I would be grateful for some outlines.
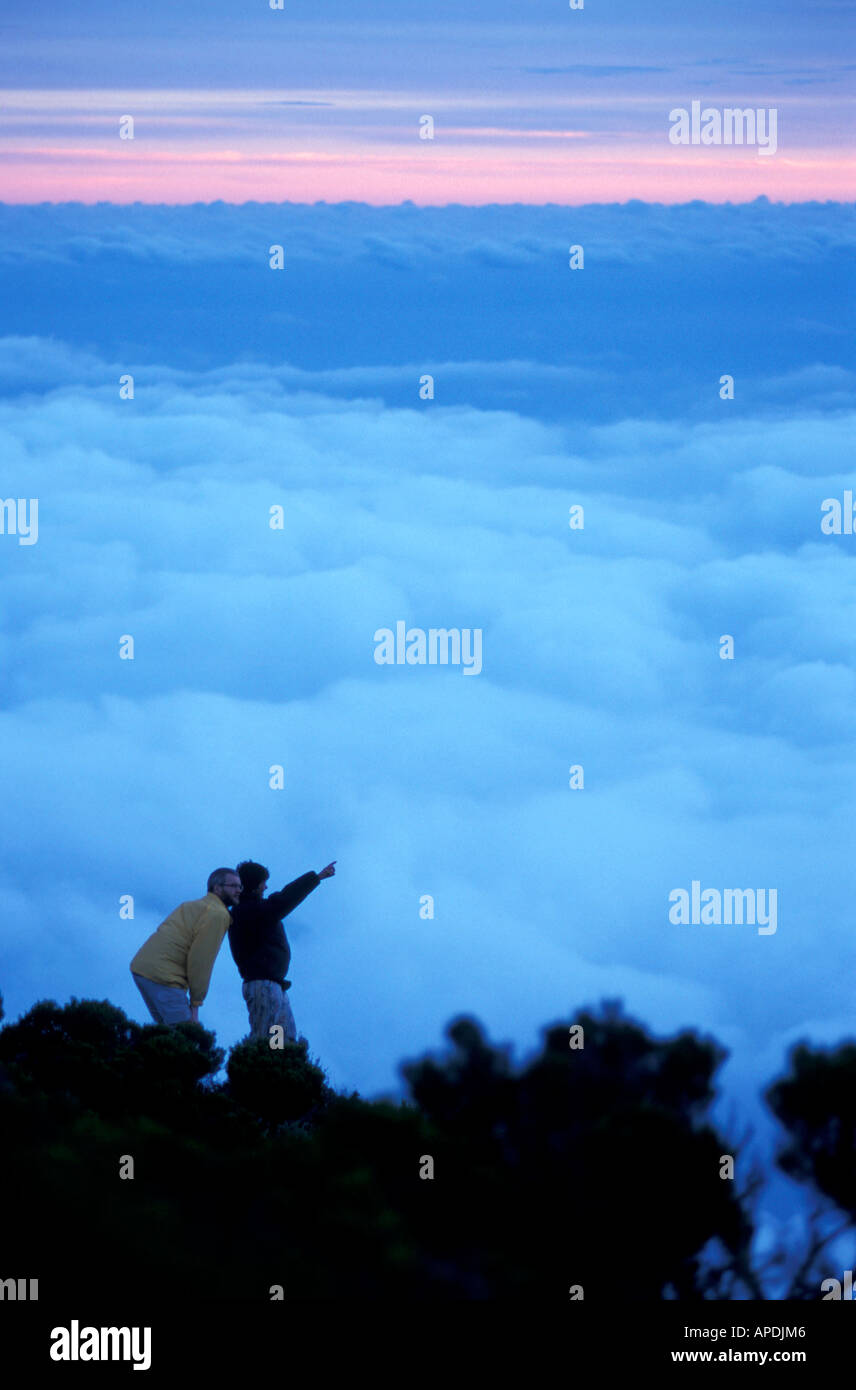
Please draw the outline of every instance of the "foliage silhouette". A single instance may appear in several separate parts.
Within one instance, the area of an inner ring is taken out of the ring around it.
[[[275,1049],[249,1040],[230,1049],[225,1083],[214,1080],[224,1057],[213,1036],[193,1023],[173,1029],[137,1025],[107,1002],[73,1000],[65,1008],[44,1000],[0,1033],[0,1121],[14,1140],[2,1153],[3,1180],[16,1195],[3,1233],[7,1271],[39,1277],[45,1299],[59,1288],[106,1299],[120,1286],[137,1297],[267,1300],[272,1285],[283,1285],[286,1298],[536,1298],[566,1304],[570,1285],[582,1284],[587,1300],[693,1298],[752,1290],[750,1217],[734,1183],[720,1178],[720,1155],[737,1152],[709,1120],[716,1072],[727,1054],[713,1041],[685,1032],[669,1040],[656,1040],[612,1003],[546,1029],[542,1049],[517,1069],[506,1048],[490,1044],[477,1020],[459,1017],[447,1027],[450,1050],[402,1066],[411,1099],[403,1103],[334,1094],[304,1044]],[[584,1027],[584,1049],[568,1048],[570,1023]],[[120,1179],[120,1164],[132,1158],[134,1178]]]
[[[807,1182],[856,1221],[856,1044],[847,1042],[833,1050],[813,1049],[806,1043],[798,1043],[790,1052],[788,1073],[772,1084],[765,1093],[766,1101],[790,1137],[779,1150],[778,1161],[783,1171],[798,1181]]]
[[[271,1126],[297,1121],[320,1106],[327,1090],[323,1071],[309,1060],[306,1041],[287,1043],[281,1048],[273,1048],[263,1039],[245,1041],[232,1048],[227,1065],[229,1092],[236,1102]]]

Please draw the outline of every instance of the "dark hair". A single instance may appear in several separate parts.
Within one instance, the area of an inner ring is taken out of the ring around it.
[[[270,875],[269,870],[258,862],[251,861],[243,861],[237,865],[237,872],[240,878],[244,891],[251,892],[269,879]]]
[[[207,890],[210,892],[215,888],[223,885],[228,877],[233,876],[236,872],[233,868],[222,867],[213,871],[209,876],[207,883]]]

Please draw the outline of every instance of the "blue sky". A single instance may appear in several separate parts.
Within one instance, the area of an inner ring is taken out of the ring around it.
[[[716,5],[600,3],[573,10],[561,0],[475,0],[405,6],[398,0],[374,0],[368,5],[289,0],[276,12],[263,0],[183,3],[155,0],[143,9],[90,1],[5,16],[0,23],[0,177],[6,201],[162,202],[349,199],[390,206],[408,198],[420,205],[613,201],[635,197],[658,201],[850,198],[853,185],[854,54],[851,4],[726,0]],[[777,111],[778,156],[764,159],[754,149],[677,149],[668,141],[669,113],[697,101]],[[130,114],[136,122],[133,139],[119,139],[119,119]],[[420,137],[419,122],[427,114],[437,125],[431,141]]]
[[[634,0],[590,1],[579,14],[555,0],[529,0],[524,8],[515,0],[433,0],[429,6],[381,0],[356,8],[350,0],[327,0],[321,15],[314,0],[287,0],[281,13],[271,13],[268,3],[248,5],[241,0],[186,0],[179,9],[169,0],[151,0],[144,12],[117,8],[108,0],[88,0],[83,4],[3,16],[3,81],[14,88],[34,85],[81,87],[93,79],[100,87],[137,84],[151,87],[264,85],[320,76],[331,86],[354,82],[385,89],[428,81],[438,87],[459,81],[471,91],[509,82],[508,73],[547,75],[568,69],[574,77],[637,79],[683,73],[690,67],[729,69],[741,77],[769,73],[787,85],[831,84],[838,63],[847,66],[852,8],[848,0],[819,0],[808,9],[800,0],[757,0],[749,7],[737,0],[694,6],[690,16],[682,0],[666,0],[641,8]]]

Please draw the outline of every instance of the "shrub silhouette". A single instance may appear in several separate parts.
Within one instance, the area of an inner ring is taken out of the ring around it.
[[[54,1001],[40,1001],[17,1022],[0,1029],[0,1060],[22,1088],[54,1096],[65,1095],[77,1105],[107,1117],[144,1112],[164,1116],[191,1103],[195,1084],[219,1070],[225,1053],[215,1045],[214,1035],[195,1024],[183,1024],[173,1029],[162,1025],[138,1025],[107,1001],[73,1000],[61,1009]]]
[[[584,1011],[573,1021],[584,1028],[584,1049],[570,1050],[568,1025],[547,1029],[542,1053],[514,1076],[503,1052],[489,1048],[476,1021],[459,1018],[447,1030],[455,1051],[443,1064],[429,1059],[403,1067],[414,1098],[426,1116],[459,1144],[450,1182],[454,1195],[445,1210],[447,1241],[453,1242],[453,1226],[472,1231],[468,1257],[477,1264],[477,1249],[490,1249],[497,1209],[502,1208],[505,1254],[495,1256],[508,1270],[509,1253],[519,1286],[538,1296],[556,1296],[572,1284],[583,1284],[586,1297],[613,1297],[623,1281],[622,1262],[628,1249],[633,1251],[633,1298],[699,1297],[705,1289],[698,1257],[714,1237],[737,1259],[746,1257],[752,1230],[730,1183],[720,1180],[719,1155],[736,1150],[715,1131],[705,1113],[714,1098],[712,1077],[727,1055],[718,1045],[685,1032],[673,1040],[657,1041],[608,1003],[599,1015]],[[501,1191],[493,1175],[502,1172]]]
[[[767,1089],[764,1098],[790,1137],[779,1149],[778,1162],[783,1171],[795,1179],[809,1184],[856,1220],[856,1045],[848,1042],[833,1050],[813,1049],[806,1043],[797,1044],[790,1052],[788,1072]]]
[[[74,1000],[63,1008],[45,1001],[0,1031],[0,1125],[15,1140],[0,1152],[3,1189],[17,1194],[3,1218],[7,1267],[41,1271],[43,1297],[72,1286],[82,1296],[109,1298],[115,1274],[111,1251],[122,1249],[122,1292],[129,1297],[268,1299],[270,1284],[283,1284],[288,1296],[445,1299],[536,1298],[566,1303],[570,1284],[581,1283],[588,1299],[700,1297],[725,1287],[704,1249],[717,1239],[735,1288],[745,1270],[752,1227],[732,1183],[719,1179],[719,1154],[736,1150],[709,1121],[714,1076],[726,1053],[713,1042],[690,1033],[659,1041],[611,1005],[573,1018],[586,1031],[583,1051],[568,1049],[568,1023],[546,1028],[542,1048],[520,1068],[512,1067],[508,1048],[491,1044],[476,1019],[458,1018],[447,1027],[448,1051],[404,1064],[411,1099],[401,1103],[334,1095],[303,1042],[272,1050],[265,1041],[240,1043],[228,1054],[226,1082],[213,1080],[224,1056],[211,1034],[195,1025],[141,1027],[106,1002]],[[134,1158],[134,1180],[119,1179],[121,1156]]]
[[[241,1106],[271,1126],[297,1121],[320,1104],[327,1090],[323,1071],[308,1059],[308,1044],[304,1041],[287,1044],[281,1048],[273,1048],[264,1039],[244,1041],[231,1049],[227,1064],[228,1094]]]

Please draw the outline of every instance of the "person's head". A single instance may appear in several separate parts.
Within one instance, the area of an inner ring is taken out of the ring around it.
[[[263,897],[269,877],[269,870],[264,866],[254,861],[244,861],[238,864],[237,869],[244,895],[248,897]]]
[[[217,895],[226,906],[235,906],[241,898],[241,880],[236,870],[228,868],[218,868],[209,875],[207,886],[208,892]]]

